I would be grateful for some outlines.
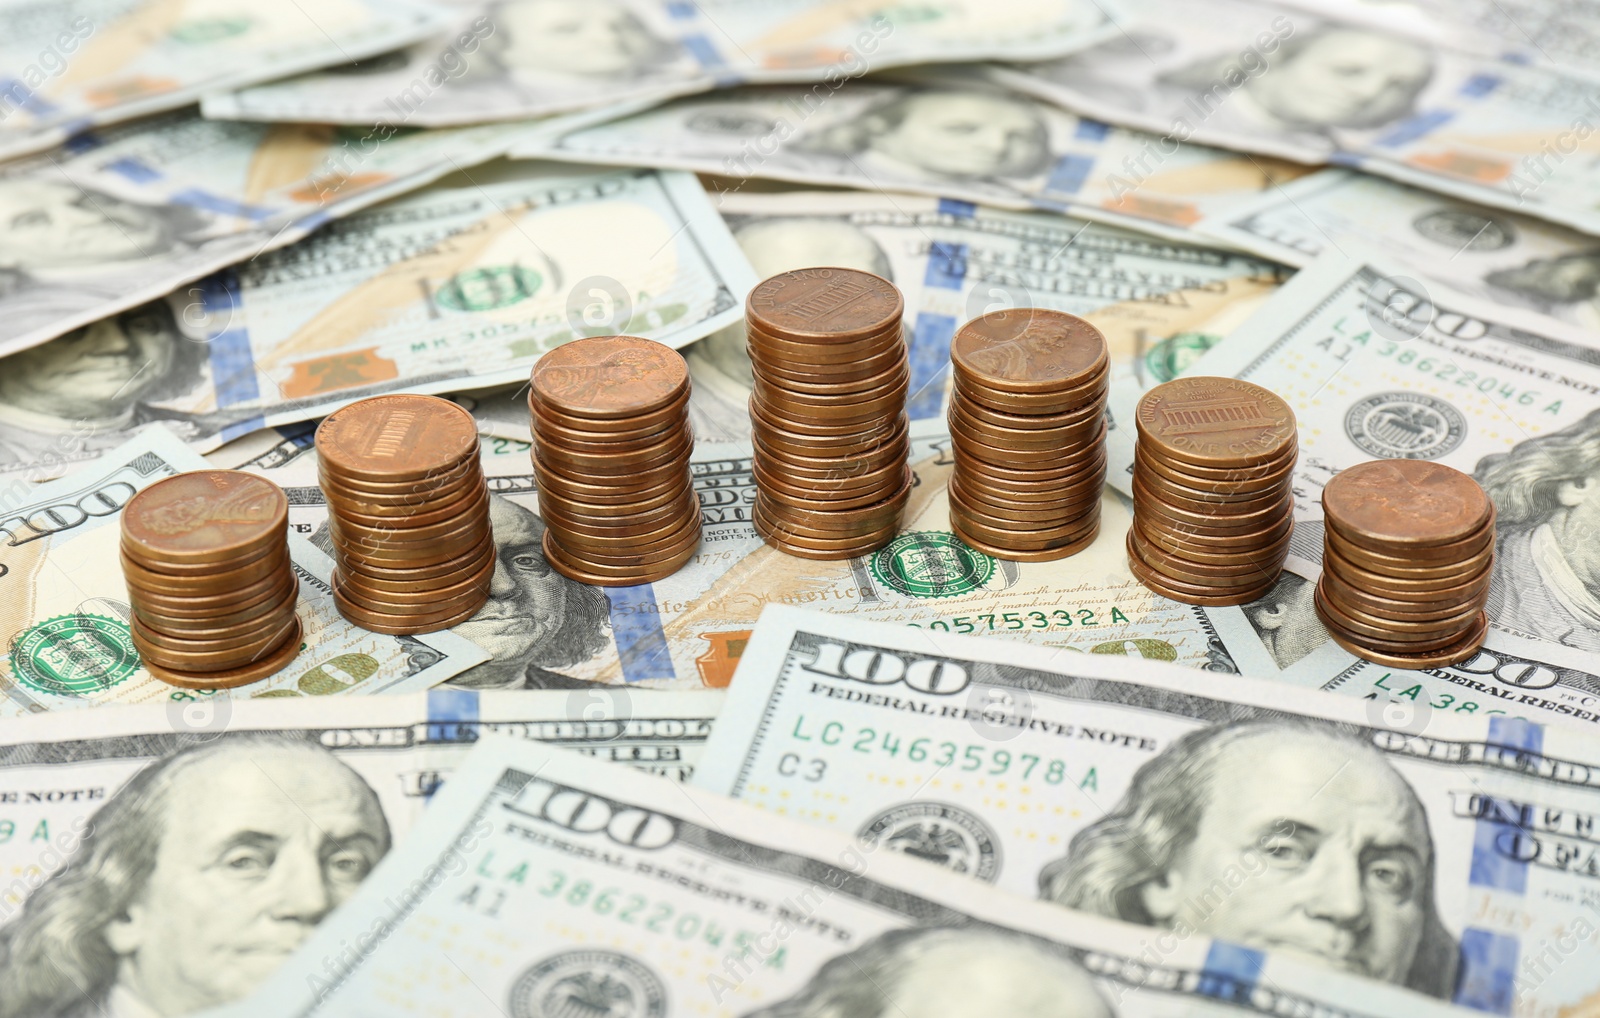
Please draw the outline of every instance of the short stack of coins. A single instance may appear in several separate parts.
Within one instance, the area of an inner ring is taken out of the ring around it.
[[[529,400],[533,463],[539,487],[539,508],[547,527],[542,548],[553,569],[574,580],[604,586],[631,586],[657,581],[675,572],[695,555],[700,541],[700,507],[689,468],[693,442],[688,417],[690,387],[687,366],[681,354],[656,342],[624,335],[575,340],[546,353],[532,370]]]
[[[1288,551],[1293,524],[1292,479],[1297,456],[1296,418],[1289,406],[1275,394],[1250,382],[1229,378],[1185,377],[1155,387],[1140,400],[1135,416],[1137,432],[1133,478],[1134,520],[1126,542],[1131,570],[1148,589],[1174,600],[1195,605],[1217,606],[1247,603],[1267,593],[1278,578]]]
[[[968,322],[956,333],[951,346],[953,382],[948,419],[955,461],[947,492],[952,532],[969,546],[997,558],[1043,562],[1068,556],[1092,544],[1099,530],[1101,497],[1106,471],[1104,411],[1109,383],[1109,353],[1103,334],[1087,322],[1064,312],[1033,308],[994,311]]]
[[[458,406],[437,397],[396,394],[359,401],[329,414],[315,432],[320,481],[329,509],[329,523],[337,567],[334,583],[335,602],[343,617],[363,628],[387,634],[427,633],[455,626],[473,616],[487,600],[497,560],[489,519],[488,490],[479,460],[479,441],[473,416]]]
[[[755,379],[750,403],[757,496],[753,515],[755,528],[767,543],[788,554],[811,559],[847,559],[876,550],[894,537],[911,490],[908,420],[904,411],[910,376],[902,319],[905,300],[892,283],[870,273],[840,268],[808,268],[777,274],[754,287],[747,300],[747,338]]]
[[[1420,460],[1369,461],[1338,473],[1323,489],[1325,546],[1315,602],[1318,615],[1334,640],[1350,652],[1380,665],[1411,669],[1445,667],[1473,656],[1487,633],[1486,607],[1495,547],[1495,505],[1472,477],[1444,465]]]
[[[133,611],[132,638],[147,670],[162,681],[200,690],[229,688],[267,677],[287,666],[301,650],[301,627],[296,614],[298,587],[287,545],[288,499],[275,484],[249,473],[207,470],[185,473],[159,481],[130,498],[121,515],[121,562]]]

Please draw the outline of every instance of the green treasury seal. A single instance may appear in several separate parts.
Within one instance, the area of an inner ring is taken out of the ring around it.
[[[968,547],[951,533],[942,531],[911,531],[900,536],[875,554],[870,561],[871,571],[878,581],[908,596],[920,598],[943,598],[967,594],[982,587],[994,573],[995,563],[993,559]]]
[[[140,660],[132,641],[130,627],[120,620],[98,615],[74,614],[55,617],[25,630],[14,640],[11,650],[12,668],[20,682],[44,692],[61,696],[87,696],[106,690],[126,680],[140,668]]]

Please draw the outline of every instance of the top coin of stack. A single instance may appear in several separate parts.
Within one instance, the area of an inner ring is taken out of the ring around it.
[[[690,386],[686,363],[678,352],[650,340],[624,336],[586,338],[563,344],[541,357],[532,370],[529,398],[533,464],[539,485],[539,510],[546,523],[544,554],[553,568],[571,579],[603,586],[634,586],[668,577],[696,554],[700,538],[700,508],[690,473],[692,435],[688,421]]]
[[[1444,465],[1420,460],[1369,461],[1338,473],[1324,488],[1325,542],[1322,573],[1316,591],[1316,611],[1334,640],[1352,653],[1382,665],[1403,668],[1438,668],[1465,660],[1478,650],[1487,632],[1486,603],[1494,560],[1495,505],[1472,477]]]
[[[449,401],[429,396],[396,394],[362,400],[331,413],[318,428],[315,437],[321,485],[329,507],[329,522],[337,566],[334,585],[335,602],[343,617],[368,630],[392,634],[428,633],[463,623],[480,609],[488,597],[497,558],[489,521],[488,490],[480,465],[478,436],[472,415]]]
[[[1152,389],[1140,400],[1135,417],[1137,430],[1133,482],[1135,512],[1127,543],[1130,568],[1146,587],[1173,600],[1198,605],[1236,605],[1259,598],[1274,585],[1286,558],[1293,525],[1292,479],[1297,456],[1296,419],[1290,407],[1272,392],[1243,380],[1199,376],[1179,378]]]
[[[133,496],[121,513],[121,561],[133,611],[132,638],[147,670],[161,680],[187,688],[214,689],[234,687],[268,676],[287,666],[300,651],[301,628],[296,613],[298,585],[287,546],[288,500],[275,484],[249,473],[205,470],[185,473],[159,481]]]
[[[1099,529],[1101,495],[1106,471],[1104,410],[1109,382],[1109,355],[1104,336],[1091,324],[1070,314],[1046,309],[1023,308],[992,312],[968,322],[955,335],[951,348],[954,382],[948,416],[955,461],[948,491],[952,531],[966,544],[997,558],[1041,562],[1071,555],[1092,543]]]
[[[755,383],[750,403],[757,494],[753,523],[766,542],[789,554],[812,559],[844,559],[871,552],[893,538],[910,493],[908,421],[904,411],[910,375],[902,323],[904,300],[893,284],[869,273],[839,268],[807,268],[779,274],[755,286],[747,299],[747,333]]]

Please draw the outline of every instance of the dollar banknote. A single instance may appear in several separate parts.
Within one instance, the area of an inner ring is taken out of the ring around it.
[[[1294,408],[1300,423],[1300,458],[1295,477],[1297,526],[1291,542],[1290,567],[1305,579],[1315,578],[1322,552],[1321,489],[1340,470],[1371,459],[1404,457],[1437,461],[1474,476],[1498,507],[1498,544],[1488,608],[1491,631],[1487,647],[1544,667],[1506,670],[1507,685],[1537,700],[1561,694],[1563,709],[1594,725],[1593,697],[1600,684],[1600,565],[1595,558],[1600,527],[1600,479],[1595,475],[1600,436],[1600,347],[1593,332],[1425,285],[1379,259],[1330,253],[1295,277],[1250,320],[1192,365],[1190,373],[1241,377],[1278,393]],[[1310,613],[1310,597],[1297,594],[1288,600]],[[1123,476],[1113,447],[1112,476]]]
[[[363,128],[229,123],[205,120],[190,110],[82,135],[63,147],[0,166],[0,216],[9,225],[0,238],[0,355],[24,349],[157,298],[224,267],[293,242],[331,220],[499,154],[532,125],[496,125],[440,131],[418,131],[386,123]]]
[[[0,361],[0,470],[45,477],[118,442],[129,425],[160,419],[201,451],[267,425],[312,419],[345,402],[389,391],[435,392],[525,379],[540,354],[574,336],[625,333],[680,346],[741,318],[752,270],[698,183],[689,174],[640,169],[577,173],[567,165],[504,162],[454,175],[413,195],[362,211],[296,245],[266,253],[147,304]]]
[[[13,0],[0,7],[0,125],[0,160],[46,149],[83,130],[193,103],[206,90],[240,87],[375,54],[420,40],[438,30],[444,18],[438,7],[413,0],[329,0],[316,6],[315,18],[298,4],[263,3],[246,0],[165,3],[148,0],[61,0],[45,5]]]
[[[485,692],[444,690],[343,701],[232,701],[221,697],[108,709],[71,717],[45,716],[0,721],[0,984],[6,988],[0,1011],[7,1018],[48,1014],[147,1015],[175,1018],[241,998],[270,973],[354,890],[389,849],[419,827],[428,801],[477,741],[486,735],[544,742],[677,780],[692,774],[723,697],[719,692],[676,693],[593,689],[568,692]]]
[[[934,74],[907,73],[853,83],[849,89],[821,97],[802,86],[748,87],[683,98],[644,112],[565,132],[543,132],[514,147],[513,154],[591,162],[670,166],[743,179],[755,178],[850,187],[877,192],[906,191],[1012,208],[1040,208],[1113,222],[1128,222],[1182,241],[1191,224],[1267,187],[1305,172],[1304,167],[1190,145],[1136,183],[1127,179],[1127,166],[1144,159],[1154,137],[1074,115],[1048,103],[995,85],[972,72],[953,69]]]
[[[1276,264],[1218,248],[1153,238],[1148,235],[1056,215],[1008,212],[954,200],[886,194],[720,192],[714,200],[759,278],[819,263],[870,271],[894,282],[904,296],[912,375],[907,410],[913,420],[941,420],[945,414],[950,340],[958,327],[975,316],[1004,307],[1048,307],[1088,317],[1108,338],[1113,373],[1143,388],[1167,380],[1259,307],[1289,273]],[[698,437],[748,441],[751,374],[742,322],[735,322],[685,350],[694,383],[690,409]],[[486,432],[526,438],[526,412],[502,397],[483,400]]]
[[[926,863],[626,768],[599,766],[555,747],[492,737],[483,741],[451,777],[428,810],[428,818],[247,1002],[227,1014],[241,1016],[369,1015],[377,1008],[410,1006],[438,1018],[696,1014],[716,1018],[881,1018],[929,1015],[1013,1015],[1031,1018],[1130,1018],[1175,1014],[1208,1018],[1282,1011],[1343,1016],[1408,1013],[1433,1018],[1454,1012],[1425,996],[1190,931],[1158,939],[1146,928],[1035,903],[942,872]]]
[[[1542,313],[1588,329],[1600,328],[1600,247],[1595,238],[1545,221],[1482,206],[1359,172],[1330,169],[1288,183],[1196,226],[1197,232],[1284,263],[1303,267],[1325,251],[1366,248],[1380,238],[1384,253],[1426,279],[1473,296]]]
[[[1593,138],[1600,129],[1600,80],[1570,76],[1546,65],[1525,66],[1417,40],[1384,28],[1243,0],[1226,0],[1201,7],[1178,0],[1136,0],[1126,35],[1058,60],[992,71],[995,80],[1077,111],[1161,135],[1128,179],[1134,183],[1181,158],[1193,142],[1314,162],[1335,161],[1479,203],[1517,211],[1592,233],[1600,232],[1592,167]]]
[[[860,622],[792,608],[773,607],[755,631],[694,783],[1025,896],[1149,927],[1147,937],[1210,937],[1351,973],[1494,1014],[1529,1014],[1583,1007],[1600,990],[1590,817],[1600,803],[1591,775],[1600,757],[1594,736],[1514,718],[1435,714],[1423,724],[1392,725],[1370,704],[1246,679],[1209,677],[1149,661],[1121,661]]]
[[[155,678],[143,667],[132,642],[132,611],[119,563],[120,511],[137,491],[174,474],[209,467],[206,461],[156,424],[89,466],[45,486],[16,481],[0,488],[0,694],[0,718],[111,705],[187,701],[194,695]],[[274,675],[215,694],[219,700],[423,691],[488,660],[489,654],[468,640],[448,632],[416,636],[387,636],[356,628],[337,613],[330,585],[333,561],[303,538],[291,533],[288,541],[298,584],[302,647],[296,660]]]
[[[940,0],[912,5],[842,4],[819,0],[703,0],[690,4],[659,0],[452,0],[453,25],[429,41],[377,59],[205,98],[204,113],[213,117],[362,124],[397,118],[417,126],[443,126],[522,118],[620,102],[649,102],[747,79],[813,82],[816,96],[831,95],[870,70],[908,64],[981,59],[1040,59],[1063,54],[1113,32],[1112,9],[1097,0],[1017,0],[1001,6],[969,0]]]

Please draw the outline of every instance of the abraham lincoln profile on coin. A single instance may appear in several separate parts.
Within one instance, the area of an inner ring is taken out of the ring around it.
[[[1495,504],[1497,539],[1487,612],[1490,622],[1518,632],[1585,651],[1600,652],[1600,410],[1593,411],[1569,427],[1522,441],[1507,451],[1482,458],[1473,474]]]
[[[1115,1018],[1116,1013],[1084,968],[1056,944],[1004,929],[975,926],[910,928],[889,931],[824,964],[792,998],[747,1014],[743,1018],[897,1018],[927,1015],[991,1015],[1012,1018]]]
[[[362,777],[319,744],[269,735],[229,735],[155,762],[138,773],[97,811],[74,857],[24,900],[20,915],[0,930],[0,1018],[174,1018],[239,1000],[256,989],[312,932],[330,911],[348,899],[390,847],[392,836],[378,797]]]
[[[1039,875],[1041,898],[1069,907],[1171,931],[1181,938],[1197,935],[1266,949],[1449,1000],[1454,988],[1458,949],[1437,914],[1434,886],[1435,854],[1424,808],[1412,787],[1374,746],[1320,721],[1258,720],[1222,724],[1185,734],[1137,771],[1120,804],[1073,837],[1066,857],[1044,866]]]

